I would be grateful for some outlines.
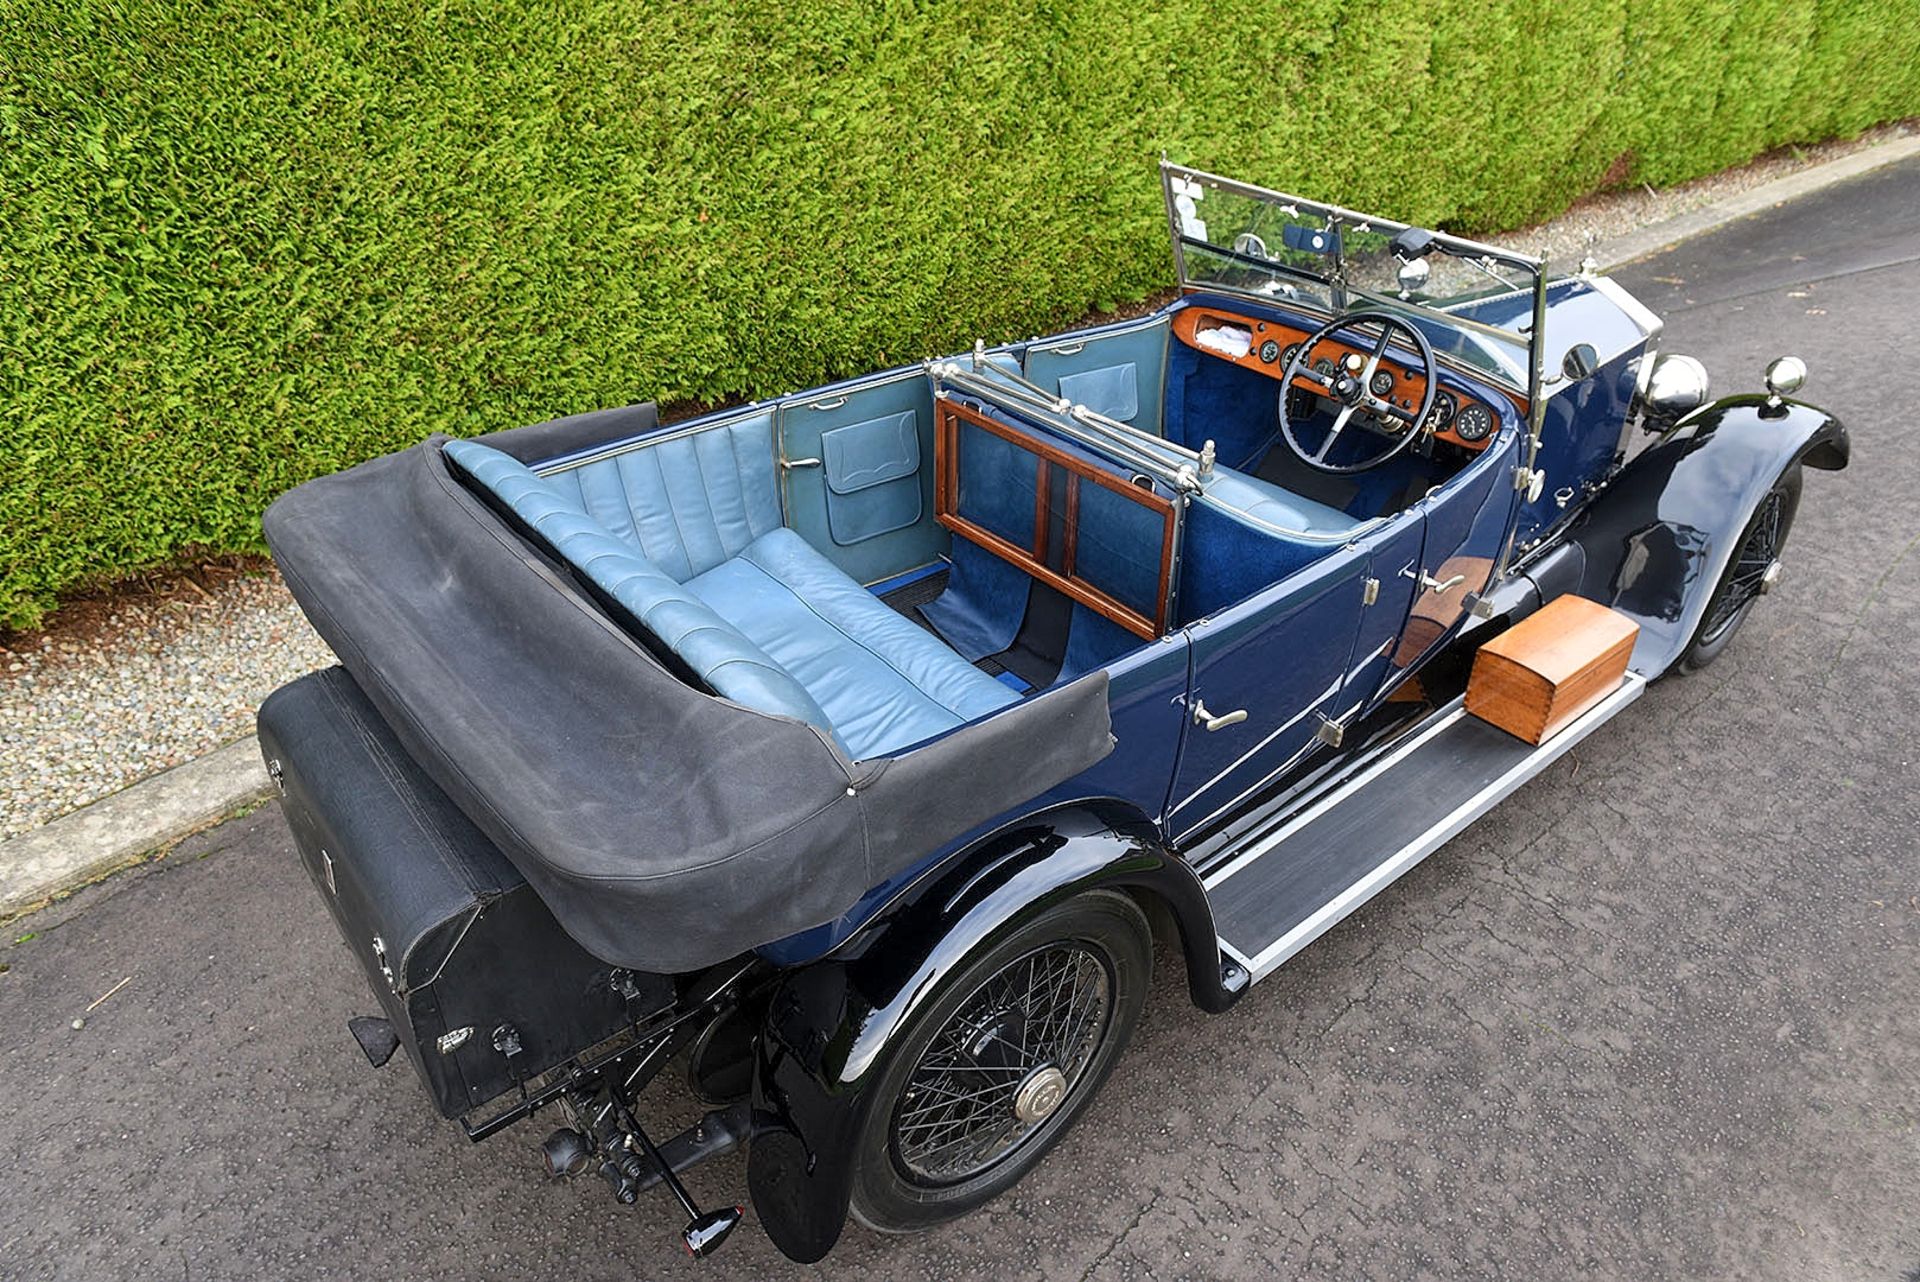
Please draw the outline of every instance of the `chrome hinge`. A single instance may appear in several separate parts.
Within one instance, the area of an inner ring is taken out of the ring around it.
[[[272,759],[267,762],[266,768],[271,780],[283,797],[287,795],[287,790],[284,781],[284,769],[281,762],[277,759]]]
[[[1362,602],[1363,606],[1372,606],[1377,602],[1380,588],[1380,581],[1376,578],[1368,577],[1363,582],[1363,597]]]
[[[1327,717],[1323,713],[1315,712],[1320,722],[1315,736],[1328,747],[1339,748],[1344,740],[1344,727],[1340,722]]]
[[[388,960],[387,949],[383,939],[376,934],[372,939],[372,948],[380,971],[391,991],[398,995],[400,990]]]
[[[337,897],[338,894],[334,862],[328,852],[323,847],[319,853],[322,860],[323,879],[327,891]]]
[[[1489,620],[1495,617],[1495,608],[1492,602],[1484,595],[1468,594],[1468,612],[1472,617],[1482,620]]]
[[[466,1026],[446,1032],[436,1039],[436,1047],[443,1056],[451,1054],[466,1042],[474,1031],[473,1026]]]

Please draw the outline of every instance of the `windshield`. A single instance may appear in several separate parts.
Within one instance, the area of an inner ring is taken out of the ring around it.
[[[1537,260],[1439,233],[1415,231],[1409,239],[1419,247],[1405,260],[1392,249],[1394,237],[1411,229],[1403,224],[1237,183],[1216,176],[1163,164],[1166,200],[1183,285],[1222,289],[1301,304],[1330,315],[1362,308],[1389,310],[1418,326],[1439,353],[1530,392],[1532,308],[1542,265]],[[1409,260],[1426,268],[1423,281],[1401,278]]]

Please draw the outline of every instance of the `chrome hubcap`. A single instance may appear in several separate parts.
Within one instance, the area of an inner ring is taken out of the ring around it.
[[[1056,1067],[1048,1065],[1035,1070],[1022,1082],[1015,1095],[1013,1106],[1014,1116],[1024,1123],[1033,1123],[1046,1119],[1063,1101],[1067,1092],[1066,1076]]]

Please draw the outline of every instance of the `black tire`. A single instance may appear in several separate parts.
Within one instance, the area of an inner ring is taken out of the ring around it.
[[[1784,548],[1801,496],[1803,474],[1797,462],[1784,471],[1758,505],[1736,544],[1735,551],[1714,590],[1691,641],[1673,668],[1681,674],[1696,672],[1708,666],[1723,653],[1759,598],[1758,576],[1767,564],[1777,559]]]
[[[1054,906],[963,965],[914,1018],[881,1072],[855,1151],[851,1214],[869,1228],[894,1234],[923,1230],[967,1214],[1012,1186],[1056,1143],[1095,1096],[1130,1037],[1145,1003],[1152,963],[1151,931],[1142,910],[1124,893],[1093,890]],[[1022,1119],[1017,1104],[1033,1108],[1055,1056],[1069,1061],[1059,1067],[1065,1090],[1059,1102],[1041,1117]],[[1097,1037],[1070,1032],[1091,1022],[1084,1010],[1103,981],[1106,994]],[[967,1081],[968,1103],[943,1103],[958,1080]],[[1017,1133],[1003,1150],[991,1153],[1003,1129]],[[940,1146],[944,1126],[962,1138]]]

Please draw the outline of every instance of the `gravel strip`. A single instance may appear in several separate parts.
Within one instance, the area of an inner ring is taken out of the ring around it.
[[[221,579],[206,589],[180,590],[158,604],[129,602],[112,607],[85,635],[19,640],[0,657],[0,839],[18,834],[136,781],[251,733],[257,704],[279,684],[334,660],[275,575],[257,574]]]
[[[1500,247],[1548,258],[1567,270],[1587,253],[1590,243],[1597,257],[1604,257],[1607,241],[1706,207],[1787,176],[1887,142],[1920,136],[1920,120],[1908,120],[1874,128],[1856,138],[1782,149],[1746,165],[1663,189],[1639,187],[1621,189],[1583,199],[1557,218],[1537,226],[1477,238]]]
[[[334,660],[274,573],[268,571],[187,584],[164,597],[112,602],[91,626],[14,640],[14,650],[0,649],[0,840],[23,832],[140,779],[250,734],[257,704],[278,685]],[[1920,135],[1920,121],[1880,127],[1852,140],[1784,150],[1754,163],[1664,190],[1633,189],[1592,197],[1547,224],[1486,238],[1493,243],[1566,262],[1581,257],[1591,242],[1603,253],[1605,241],[1707,206],[1765,183],[1883,142]]]

